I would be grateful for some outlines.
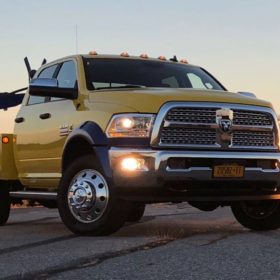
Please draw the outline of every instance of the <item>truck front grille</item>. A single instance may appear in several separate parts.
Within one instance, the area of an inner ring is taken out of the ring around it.
[[[256,126],[272,126],[273,124],[273,120],[271,115],[263,112],[254,112],[246,110],[233,110],[234,112],[234,117],[233,124],[237,125]]]
[[[226,108],[218,103],[200,106],[188,105],[188,103],[177,103],[176,107],[173,102],[171,106],[165,105],[166,109],[162,116],[162,121],[158,132],[157,141],[157,145],[169,147],[181,147],[206,148],[208,147],[216,149],[235,149],[276,150],[278,134],[272,110],[265,108],[254,106],[244,105],[226,104]],[[226,119],[230,128],[225,127],[219,118],[219,112],[221,109],[231,113]]]
[[[193,123],[216,124],[216,110],[221,108],[195,108],[177,107],[179,108],[174,108],[169,111],[166,117],[167,122],[168,121],[176,122]],[[233,109],[234,118],[232,123],[236,125],[253,126],[273,126],[273,119],[271,115],[265,112],[256,112],[247,110],[243,110]]]
[[[161,141],[163,144],[167,144],[190,145],[206,145],[210,146],[215,145],[216,141],[216,132],[210,129],[188,128],[177,128],[165,127],[167,128],[163,128],[161,135]]]
[[[170,110],[167,115],[166,120],[174,122],[196,123],[202,123],[206,124],[211,123],[215,123],[216,121],[216,109],[212,108],[183,108],[178,107],[180,108],[175,108]]]
[[[265,147],[273,147],[274,145],[274,135],[272,131],[268,132],[249,132],[237,131],[233,133],[232,142],[233,146],[246,146]]]

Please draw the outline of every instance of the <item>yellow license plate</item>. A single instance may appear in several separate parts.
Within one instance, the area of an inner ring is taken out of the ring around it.
[[[214,166],[213,175],[213,177],[218,178],[240,178],[244,176],[244,166],[234,165],[220,165],[218,166]]]

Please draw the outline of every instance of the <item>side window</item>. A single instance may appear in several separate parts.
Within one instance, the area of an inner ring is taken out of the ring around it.
[[[52,78],[57,67],[57,65],[52,65],[54,66],[51,66],[42,70],[38,76],[38,78]],[[45,97],[37,96],[30,96],[28,101],[27,105],[30,105],[44,103],[45,101]]]
[[[77,82],[76,71],[75,63],[72,61],[68,61],[63,63],[57,76],[58,84],[59,87],[64,88],[75,88]],[[49,100],[52,101],[57,101],[62,99],[57,97],[53,97]]]
[[[58,74],[57,78],[59,87],[64,88],[75,88],[77,80],[76,73],[75,63],[72,61],[68,61],[64,63],[63,64]]]
[[[53,65],[53,66],[43,69],[40,73],[38,77],[39,78],[53,78],[54,73],[57,67],[57,65]]]

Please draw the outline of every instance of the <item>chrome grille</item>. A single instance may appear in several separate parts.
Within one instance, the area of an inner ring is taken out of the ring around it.
[[[197,129],[185,128],[177,128],[165,127],[167,128],[163,128],[161,135],[161,142],[164,144],[173,145],[171,144],[188,145],[206,145],[210,146],[215,145],[216,141],[216,132],[210,129],[201,129],[195,128]]]
[[[241,110],[233,110],[234,112],[234,117],[233,124],[237,125],[256,126],[269,126],[273,125],[273,120],[271,115],[263,112],[256,112]]]
[[[170,110],[167,115],[166,120],[176,122],[197,123],[215,123],[216,121],[216,109],[214,108],[186,108],[182,107],[184,108],[175,108]]]
[[[173,103],[164,105],[160,114],[162,116],[161,121],[158,125],[158,134],[154,133],[154,141],[152,139],[152,143],[160,146],[173,147],[201,147],[217,149],[232,149],[269,150],[276,150],[277,146],[278,132],[276,126],[276,119],[272,110],[270,109],[256,106],[231,104],[209,103],[199,106],[199,102],[195,103]],[[229,131],[225,131],[220,122],[217,115],[221,109],[226,110],[231,110],[233,113],[233,117],[231,117],[231,125]]]
[[[216,124],[216,110],[220,108],[196,108],[178,107],[170,110],[166,117],[166,121],[177,122],[193,123]],[[234,117],[233,124],[237,125],[252,126],[269,126],[273,125],[273,120],[271,115],[265,112],[256,112],[247,110],[243,110],[233,109]]]
[[[249,132],[237,131],[233,133],[232,141],[232,145],[235,146],[244,146],[249,147],[247,146],[264,147],[269,147],[274,146],[274,135],[272,131],[268,132]]]

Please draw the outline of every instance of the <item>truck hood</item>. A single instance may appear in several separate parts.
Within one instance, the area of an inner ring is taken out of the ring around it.
[[[156,88],[154,89],[147,89],[121,90],[117,89],[109,91],[102,90],[90,92],[89,97],[90,102],[111,103],[129,107],[134,110],[140,112],[153,113],[157,113],[162,105],[167,102],[177,101],[186,102],[206,102],[229,103],[248,105],[260,106],[272,108],[272,104],[263,100],[242,96],[241,94],[221,91],[190,89],[174,89]]]

